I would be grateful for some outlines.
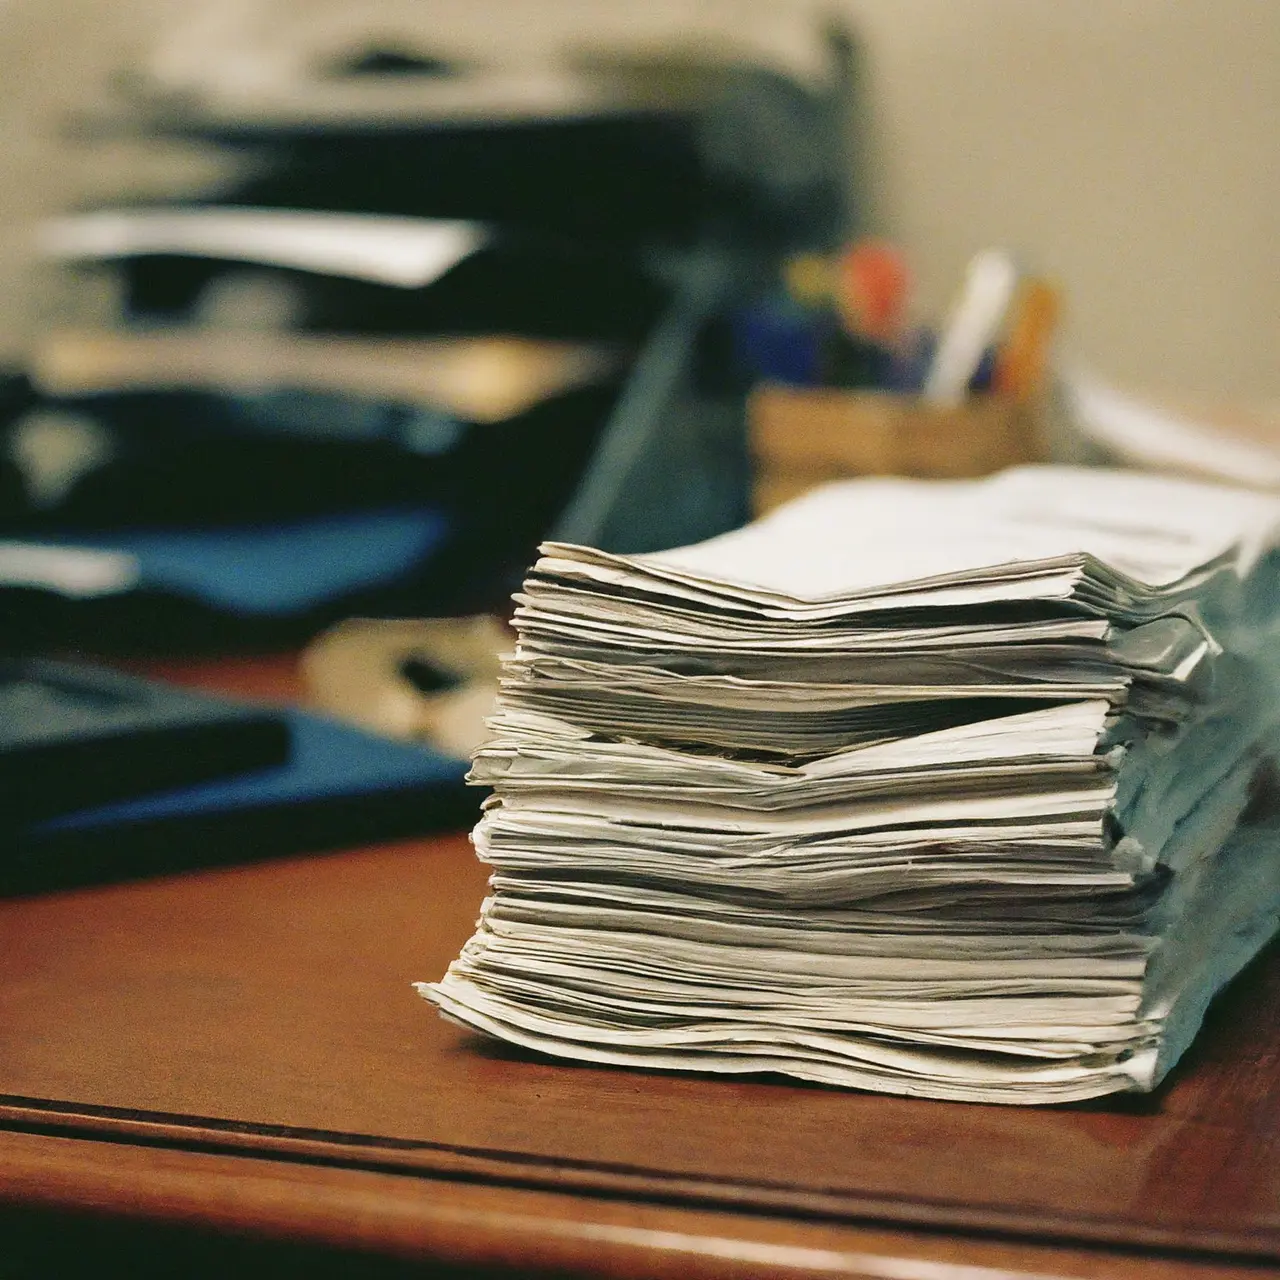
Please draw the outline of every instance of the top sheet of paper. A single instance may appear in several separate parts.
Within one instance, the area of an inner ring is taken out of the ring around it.
[[[1079,468],[1033,467],[1016,469],[987,480],[948,482],[862,478],[826,485],[748,527],[697,545],[635,558],[642,564],[714,581],[735,582],[807,600],[823,599],[987,567],[1087,554],[1145,584],[1171,585],[1199,567],[1225,556],[1245,572],[1280,533],[1280,503],[1274,497],[1226,487],[1129,472]]]

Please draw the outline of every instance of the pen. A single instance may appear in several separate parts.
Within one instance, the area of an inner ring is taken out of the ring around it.
[[[1020,290],[1008,336],[998,349],[991,387],[998,394],[1010,397],[1017,402],[1026,402],[1042,384],[1061,307],[1060,291],[1043,279],[1030,279]]]
[[[922,394],[925,401],[944,406],[955,406],[962,399],[987,347],[998,334],[1011,304],[1018,278],[1018,271],[1010,255],[1002,250],[988,249],[977,254],[969,263],[962,289],[940,337],[936,354],[925,380]]]
[[[825,256],[817,253],[807,252],[791,255],[783,265],[783,279],[787,294],[798,306],[813,310],[817,310],[828,306],[831,300],[833,275],[830,262]]]
[[[867,239],[854,244],[838,260],[835,275],[835,304],[843,328],[850,336],[862,338],[887,348],[896,346],[901,336],[909,279],[905,258],[897,248],[883,241]]]

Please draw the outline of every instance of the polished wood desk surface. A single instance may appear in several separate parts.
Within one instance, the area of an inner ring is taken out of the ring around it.
[[[938,1280],[942,1277],[1250,1275],[1280,1260],[1280,960],[1264,956],[1224,998],[1188,1059],[1155,1097],[1064,1109],[999,1108],[860,1095],[769,1080],[722,1080],[560,1064],[492,1044],[440,1020],[409,984],[439,975],[471,931],[486,881],[462,834],[0,902],[0,1204],[73,1208],[311,1240],[447,1261],[541,1267],[559,1274],[740,1276],[842,1274]],[[288,673],[252,666],[167,672],[256,694],[281,691]]]

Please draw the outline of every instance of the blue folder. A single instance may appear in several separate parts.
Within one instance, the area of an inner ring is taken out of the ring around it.
[[[431,507],[348,513],[261,526],[34,536],[23,540],[33,544],[124,553],[136,559],[139,586],[201,601],[213,607],[244,615],[286,615],[315,607],[360,590],[397,581],[428,560],[441,546],[449,529],[446,515]]]

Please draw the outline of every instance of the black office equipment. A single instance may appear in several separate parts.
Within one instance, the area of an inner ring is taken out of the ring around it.
[[[133,878],[399,838],[455,828],[474,820],[479,802],[474,790],[463,785],[468,763],[422,745],[398,742],[337,721],[291,709],[280,712],[275,725],[291,744],[288,759],[224,776],[86,807],[0,831],[0,895]]]
[[[16,658],[0,661],[0,832],[70,811],[285,762],[289,753],[289,733],[283,717],[272,710],[242,705],[104,669],[72,663]]]

